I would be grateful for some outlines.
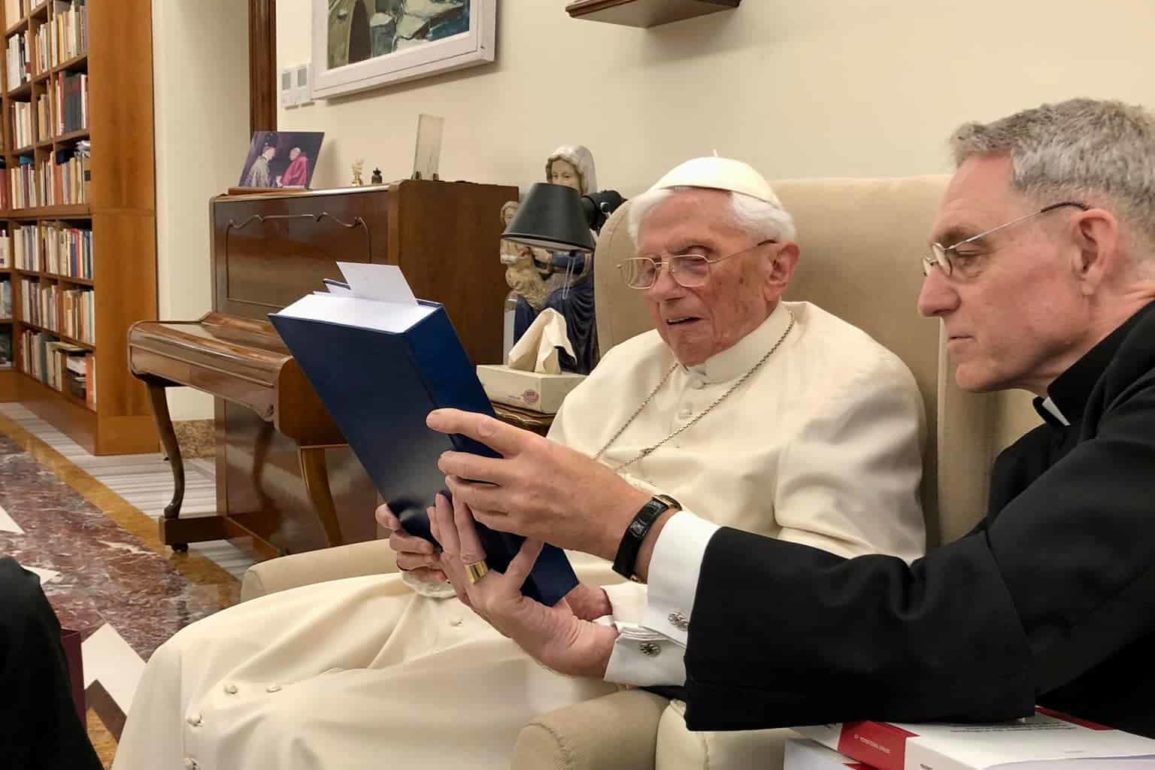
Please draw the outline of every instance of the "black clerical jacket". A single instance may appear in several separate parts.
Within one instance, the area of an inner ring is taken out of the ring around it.
[[[870,719],[893,721],[993,721],[1028,715],[1038,703],[1098,722],[1155,737],[1155,437],[1155,303],[1141,310],[1054,382],[1048,394],[1070,423],[1069,428],[1053,417],[1002,453],[995,463],[988,516],[973,532],[909,565],[894,557],[868,556],[848,560],[808,547],[723,528],[711,539],[703,563],[687,645],[686,720],[692,729],[746,729]]]

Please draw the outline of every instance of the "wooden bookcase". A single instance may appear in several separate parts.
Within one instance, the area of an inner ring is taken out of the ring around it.
[[[158,443],[145,388],[130,375],[127,365],[127,328],[133,321],[157,318],[152,32],[151,0],[86,0],[82,3],[53,0],[0,0],[5,55],[0,56],[0,115],[7,186],[0,222],[9,239],[9,267],[0,269],[0,279],[12,282],[13,317],[0,325],[11,334],[14,369],[0,372],[0,400],[18,400],[96,455],[156,451]],[[48,201],[42,186],[31,206],[14,199],[11,179],[23,161],[39,168],[66,156],[83,140],[92,144],[83,202]],[[40,333],[47,339],[71,345],[78,360],[91,356],[95,363],[85,382],[87,392],[95,385],[95,405],[78,396],[65,379],[58,390],[27,373],[34,349],[20,355],[20,341],[25,332]],[[66,269],[50,271],[43,236],[57,226],[91,232],[92,278],[69,277]],[[57,20],[81,4],[87,13],[87,50],[55,62],[48,59],[45,42]],[[57,93],[60,76],[87,76],[87,125],[63,130],[58,125]],[[77,299],[89,291],[94,305],[94,334],[65,336],[64,295]],[[17,227],[37,227],[40,256],[38,263],[17,267],[14,240]],[[57,294],[55,309],[34,320],[22,308],[26,287]],[[26,38],[29,64],[26,82],[11,82],[9,45],[18,37]],[[22,105],[32,105],[31,137],[24,131],[17,147],[17,119]],[[44,100],[48,131],[37,125],[36,106]],[[8,18],[12,8],[18,9],[20,18]]]

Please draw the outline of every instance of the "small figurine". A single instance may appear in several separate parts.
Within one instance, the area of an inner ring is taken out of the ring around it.
[[[534,263],[533,252],[530,247],[502,239],[500,246],[500,262],[506,266],[506,280],[511,289],[511,300],[524,299],[535,312],[540,312],[549,293],[548,288]],[[504,226],[508,227],[519,205],[519,201],[509,201],[501,207],[501,217]]]
[[[379,168],[374,168],[371,177],[370,183],[374,185],[383,184],[383,178],[382,173]]]
[[[533,253],[535,265],[542,275],[546,287],[549,291],[544,306],[558,311],[566,319],[568,336],[575,352],[577,373],[589,374],[598,358],[598,347],[594,314],[594,293],[592,267],[593,255],[579,252],[545,252],[535,249]],[[576,189],[581,196],[598,191],[593,156],[586,147],[578,145],[565,145],[554,151],[547,160],[545,166],[546,181]],[[542,309],[534,306],[527,300],[519,300],[514,322],[514,340],[520,338]]]
[[[352,165],[353,178],[351,184],[351,186],[359,187],[364,185],[362,174],[364,159],[357,159]]]

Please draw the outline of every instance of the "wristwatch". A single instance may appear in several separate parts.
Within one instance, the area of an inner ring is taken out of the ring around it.
[[[630,580],[635,579],[635,570],[638,554],[645,538],[656,519],[668,510],[681,510],[681,505],[671,497],[659,494],[651,498],[635,515],[626,529],[621,541],[612,567],[615,572]]]

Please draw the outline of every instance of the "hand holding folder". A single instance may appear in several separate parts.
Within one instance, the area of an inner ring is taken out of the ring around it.
[[[492,415],[491,405],[444,309],[439,304],[415,299],[399,268],[386,265],[338,263],[349,287],[328,284],[333,291],[309,295],[269,317],[391,510],[400,518],[407,531],[430,539],[425,510],[446,484],[436,462],[442,452],[452,449],[495,457],[491,449],[463,436],[448,436],[429,430],[424,421],[432,409],[449,407]],[[578,583],[562,550],[546,545],[525,584],[523,594],[552,606]],[[477,524],[490,568],[503,572],[520,547],[521,537],[493,531]]]

